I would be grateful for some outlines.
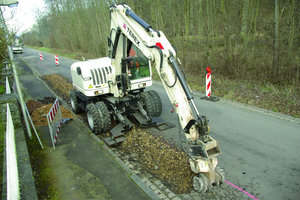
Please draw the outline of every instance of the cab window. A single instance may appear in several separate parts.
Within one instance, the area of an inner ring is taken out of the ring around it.
[[[146,57],[134,44],[132,44],[130,50],[129,48],[128,56],[127,61],[128,59],[128,71],[130,79],[130,80],[134,80],[149,77],[150,75],[149,61]]]

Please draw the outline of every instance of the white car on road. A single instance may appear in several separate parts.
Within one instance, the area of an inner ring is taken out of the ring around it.
[[[12,47],[13,53],[22,53],[23,51],[23,50],[22,46],[18,44],[14,44]]]

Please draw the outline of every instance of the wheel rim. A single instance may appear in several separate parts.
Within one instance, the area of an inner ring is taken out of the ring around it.
[[[73,99],[71,97],[71,106],[74,111],[75,109],[75,104]]]
[[[87,114],[88,123],[92,131],[94,130],[94,124],[92,116],[88,113]]]

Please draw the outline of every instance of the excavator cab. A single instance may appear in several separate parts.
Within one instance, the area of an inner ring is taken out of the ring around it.
[[[112,26],[109,38],[108,39],[109,58],[111,58],[112,62],[112,66],[115,70],[116,79],[117,85],[116,83],[117,88],[113,88],[111,90],[115,97],[121,97],[126,96],[126,94],[132,91],[142,91],[143,89],[152,85],[152,76],[150,60],[148,59],[149,55],[147,56],[141,49],[141,45],[134,43],[126,34],[122,33],[121,28],[117,27],[112,22]],[[126,27],[125,23],[122,28]]]
[[[128,67],[128,71],[129,79],[132,80],[136,80],[138,79],[150,77],[150,68],[149,61],[141,51],[134,45],[132,45],[132,47],[129,52],[129,57],[127,57]]]

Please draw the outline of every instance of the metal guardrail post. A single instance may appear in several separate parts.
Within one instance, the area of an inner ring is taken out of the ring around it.
[[[24,118],[25,123],[27,132],[30,139],[32,139],[32,135],[31,130],[26,113],[24,103],[23,95],[21,89],[19,80],[17,71],[15,65],[14,58],[11,46],[8,44],[7,43],[7,47],[10,60],[12,64],[12,66],[13,74],[16,86],[17,92],[19,99],[23,116]],[[8,33],[7,29],[3,15],[2,9],[0,8],[1,15],[0,13],[1,21],[1,23],[5,33],[5,37],[7,41],[8,42],[9,42]]]

